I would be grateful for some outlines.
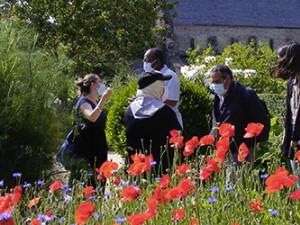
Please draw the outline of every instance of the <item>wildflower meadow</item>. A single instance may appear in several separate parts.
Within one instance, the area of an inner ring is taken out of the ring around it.
[[[101,224],[106,225],[129,224],[133,225],[146,224],[187,224],[192,225],[207,224],[299,224],[300,219],[299,208],[300,191],[296,189],[297,177],[290,174],[286,168],[280,165],[279,159],[271,163],[264,171],[254,168],[254,164],[244,161],[248,154],[248,147],[242,143],[238,151],[238,165],[233,166],[230,162],[230,144],[234,139],[234,126],[230,124],[223,124],[217,129],[220,137],[217,141],[211,134],[200,137],[195,136],[189,140],[184,140],[183,136],[177,131],[171,131],[169,141],[175,148],[175,159],[173,165],[167,173],[159,175],[154,173],[153,167],[155,163],[151,155],[140,153],[132,156],[133,163],[129,165],[120,165],[112,161],[107,161],[94,171],[83,173],[82,181],[74,181],[71,186],[59,180],[49,183],[43,180],[39,180],[31,184],[22,182],[22,174],[17,172],[11,175],[16,179],[16,186],[10,190],[5,188],[5,179],[0,182],[1,193],[0,202],[0,225],[25,224],[37,225],[42,224]],[[256,138],[264,128],[262,124],[249,123],[245,131],[245,138]],[[93,175],[99,181],[107,180],[105,190],[99,186],[95,188],[89,185],[89,179]],[[296,159],[300,161],[300,152],[296,152]],[[204,154],[200,154],[200,149],[204,150]]]

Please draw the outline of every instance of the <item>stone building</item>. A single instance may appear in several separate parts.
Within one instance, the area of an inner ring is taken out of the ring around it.
[[[179,0],[175,9],[177,14],[176,18],[173,21],[173,27],[174,37],[176,45],[176,49],[181,50],[185,50],[189,48],[194,48],[197,44],[202,48],[206,48],[209,42],[213,47],[218,52],[231,43],[238,42],[246,44],[252,39],[256,42],[261,41],[268,44],[272,49],[276,49],[281,45],[291,40],[295,40],[300,42],[300,0]]]

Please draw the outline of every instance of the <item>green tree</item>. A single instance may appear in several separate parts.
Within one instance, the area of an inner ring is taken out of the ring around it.
[[[69,55],[73,58],[76,63],[76,71],[80,73],[89,71],[92,66],[105,66],[111,68],[115,67],[117,62],[142,55],[146,48],[148,48],[159,43],[161,39],[157,38],[157,34],[163,35],[167,27],[164,23],[157,23],[162,10],[173,8],[174,3],[169,3],[163,0],[99,0],[95,1],[91,0],[30,0],[24,1],[22,0],[17,3],[13,4],[13,14],[35,28],[40,35],[39,44],[56,49],[60,44],[64,45]]]
[[[19,25],[12,21],[1,19],[0,26],[1,31],[0,36],[0,105],[0,177],[5,179],[6,184],[10,184],[12,172],[22,172],[24,180],[31,181],[42,178],[42,174],[48,170],[52,165],[53,153],[57,151],[58,145],[62,140],[62,119],[59,115],[59,110],[63,107],[59,104],[60,98],[67,88],[74,85],[66,77],[66,72],[72,62],[59,51],[56,57],[50,52],[41,49],[36,46],[38,36],[30,30]],[[65,125],[68,122],[64,120]]]

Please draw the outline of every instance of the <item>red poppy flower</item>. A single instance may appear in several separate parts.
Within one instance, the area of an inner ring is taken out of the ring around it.
[[[215,161],[218,163],[223,163],[226,157],[228,150],[227,150],[223,148],[218,148],[214,151],[215,155]]]
[[[213,172],[211,168],[207,167],[204,168],[200,170],[200,174],[199,175],[200,179],[205,181],[209,179],[209,178],[212,174],[212,172]]]
[[[187,178],[183,178],[180,182],[177,187],[181,189],[182,198],[183,197],[184,197],[191,193],[195,192],[195,182]]]
[[[200,139],[199,144],[200,146],[204,146],[213,144],[213,143],[215,139],[213,135],[206,135],[204,136]]]
[[[229,123],[223,123],[219,128],[219,135],[222,137],[229,137],[229,138],[234,136],[235,132],[235,126]]]
[[[207,167],[213,169],[211,170],[217,173],[220,173],[221,171],[221,169],[218,165],[219,163],[212,159],[208,157],[205,159],[208,165]]]
[[[96,171],[98,173],[102,173],[105,178],[107,178],[111,177],[114,172],[118,169],[118,164],[114,162],[108,161],[104,162],[100,167],[101,168],[97,168]]]
[[[296,191],[292,192],[289,196],[290,199],[295,200],[300,199],[300,191],[298,188]]]
[[[121,177],[119,176],[115,176],[114,183],[116,186],[119,186],[121,182]]]
[[[182,164],[181,165],[176,167],[176,175],[184,174],[185,173],[190,169],[189,165],[188,165],[184,163]]]
[[[286,167],[281,167],[270,176],[266,179],[266,188],[265,192],[268,194],[272,193],[284,188],[286,185],[286,187],[290,187],[294,185],[298,178],[297,177],[297,176],[292,175],[288,175],[288,171],[284,168]]]
[[[54,183],[49,186],[50,191],[54,192],[60,189],[62,189],[60,188],[64,185],[63,184],[62,182],[58,180],[59,181],[55,181]]]
[[[186,157],[192,155],[194,152],[196,147],[198,147],[199,143],[198,137],[196,136],[192,137],[189,141],[186,142],[185,147],[183,153],[184,156]]]
[[[153,198],[148,198],[147,200],[147,204],[148,212],[152,214],[152,215],[156,215],[157,213],[157,209],[158,203],[159,203],[157,199]]]
[[[95,191],[93,187],[94,186],[89,186],[85,188],[83,189],[85,190],[83,190],[85,194],[86,198],[89,198]]]
[[[216,144],[216,148],[219,150],[223,150],[228,151],[230,147],[230,138],[228,137],[223,137],[219,139]]]
[[[129,186],[125,187],[121,193],[121,198],[127,201],[131,201],[137,198],[138,198],[141,193],[141,191],[138,187],[134,186],[130,185],[132,186]]]
[[[239,162],[243,162],[246,158],[248,156],[249,152],[248,148],[245,143],[243,143],[239,146],[238,153],[238,160]]]
[[[240,225],[240,222],[235,222],[230,225]]]
[[[185,218],[185,210],[183,209],[179,209],[175,210],[171,212],[172,216],[171,221],[174,221],[172,222],[182,220]]]
[[[178,200],[183,197],[182,193],[182,189],[178,187],[174,187],[174,188],[165,189],[162,193],[163,195],[163,199],[167,202],[173,200]]]
[[[174,146],[179,149],[183,147],[183,143],[184,137],[180,135],[179,131],[175,130],[171,130],[173,131],[170,131],[170,134],[171,136],[169,140],[169,143]]]
[[[151,166],[151,162],[153,161],[153,157],[151,154],[147,156],[145,156],[142,154],[138,154],[131,156],[131,157],[134,162],[132,163],[127,171],[130,175],[135,176],[139,175],[150,170]]]
[[[41,225],[41,220],[38,218],[36,218],[32,220],[31,223],[33,225]]]
[[[254,137],[259,136],[262,131],[264,127],[264,125],[260,123],[249,123],[245,129],[246,132],[244,136],[242,137],[246,138],[250,138]]]
[[[22,194],[22,188],[19,186],[15,186],[13,190],[13,196],[12,196],[14,204],[17,205],[19,202],[21,198]]]
[[[29,203],[27,205],[28,208],[31,208],[39,204],[40,203],[40,199],[42,198],[38,197],[36,198],[35,198],[29,201]]]
[[[262,210],[264,208],[261,204],[262,197],[259,197],[255,200],[251,200],[249,204],[250,204],[250,210],[253,212],[258,212]]]
[[[127,222],[131,225],[140,225],[144,223],[148,220],[152,218],[153,216],[154,215],[147,211],[145,212],[139,213],[135,215],[129,216],[126,217]]]
[[[86,223],[91,215],[93,214],[94,210],[94,203],[87,201],[82,203],[81,203],[77,209],[76,208],[75,217],[75,221],[77,225],[79,225],[86,224]]]
[[[300,162],[300,150],[297,150],[296,154],[295,152],[295,159],[299,164]]]
[[[7,220],[0,221],[0,225],[15,225],[13,218],[14,217],[11,217]]]
[[[160,188],[164,188],[168,187],[169,183],[170,185],[171,180],[170,176],[168,174],[164,175],[161,179],[160,177]]]
[[[53,213],[51,210],[49,210],[44,214],[47,215],[45,216],[52,217]]]
[[[197,218],[192,218],[189,224],[190,225],[199,225],[200,222],[199,221]]]

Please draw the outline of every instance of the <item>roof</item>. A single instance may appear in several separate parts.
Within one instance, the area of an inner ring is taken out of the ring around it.
[[[179,0],[176,9],[177,15],[174,20],[174,24],[188,25],[217,25],[240,26],[271,27],[296,28],[300,28],[300,0]]]

